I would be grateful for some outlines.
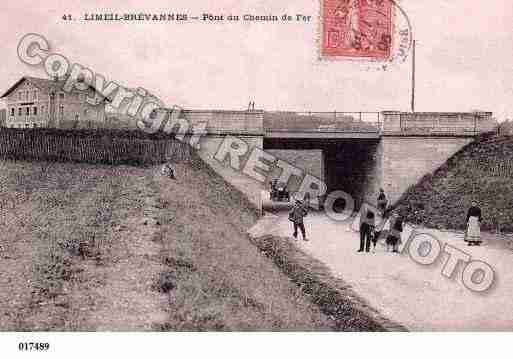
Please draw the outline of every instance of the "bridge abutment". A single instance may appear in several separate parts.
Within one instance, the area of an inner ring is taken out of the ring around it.
[[[438,137],[416,136],[385,136],[381,138],[380,144],[381,160],[380,168],[377,168],[378,177],[381,177],[381,185],[385,190],[391,204],[397,201],[404,192],[411,186],[417,183],[427,174],[431,173],[445,163],[448,159],[465,146],[473,141],[473,137]]]

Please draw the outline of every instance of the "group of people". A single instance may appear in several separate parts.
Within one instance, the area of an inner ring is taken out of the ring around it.
[[[398,248],[402,243],[401,237],[405,215],[399,210],[394,210],[390,207],[387,207],[388,202],[383,189],[380,189],[380,193],[377,200],[379,213],[382,217],[379,229],[376,226],[376,214],[371,210],[367,210],[360,214],[360,246],[357,252],[369,252],[372,244],[372,248],[374,253],[376,245],[379,240],[383,239],[386,245],[386,251],[392,250],[393,253],[399,253]],[[478,206],[476,201],[473,201],[467,213],[464,240],[470,246],[478,246],[482,243],[480,230],[482,219],[482,211]]]
[[[388,202],[384,190],[380,189],[377,202],[379,214],[382,218],[377,229],[376,217],[376,213],[370,209],[364,210],[364,213],[360,213],[360,224],[359,228],[360,236],[360,246],[357,252],[370,252],[372,244],[372,251],[375,252],[376,245],[379,240],[384,240],[386,245],[386,250],[395,253],[399,253],[398,248],[402,242],[401,235],[403,228],[404,216],[398,211],[387,207]]]
[[[360,238],[360,245],[357,252],[371,252],[371,246],[374,253],[378,241],[383,240],[386,246],[386,250],[395,253],[399,253],[399,247],[402,243],[401,237],[403,230],[403,224],[405,220],[404,212],[388,206],[388,200],[382,187],[377,199],[377,214],[373,210],[368,208],[361,211],[360,216],[359,228]],[[478,206],[476,201],[472,201],[472,204],[467,213],[466,222],[465,240],[469,246],[482,244],[481,238],[480,227],[482,220],[482,211]],[[303,201],[296,199],[294,206],[289,213],[289,219],[293,224],[293,237],[297,239],[298,235],[298,228],[301,232],[303,240],[308,241],[303,218],[308,214],[307,207]],[[378,214],[381,218],[378,224]]]

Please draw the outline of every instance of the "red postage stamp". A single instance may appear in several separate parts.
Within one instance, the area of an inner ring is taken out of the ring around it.
[[[348,58],[378,60],[386,60],[390,57],[392,42],[392,23],[393,5],[391,0],[321,0],[321,43],[320,54],[322,58]]]

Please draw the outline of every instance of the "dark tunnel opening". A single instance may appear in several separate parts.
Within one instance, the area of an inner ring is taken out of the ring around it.
[[[366,197],[373,197],[378,188],[380,161],[378,153],[379,147],[379,139],[316,139],[264,138],[264,150],[268,151],[278,158],[287,161],[297,167],[311,174],[311,169],[319,166],[320,179],[326,183],[328,193],[339,190],[348,193],[355,202],[355,208],[359,208]],[[311,151],[313,150],[322,151],[322,156],[314,159],[307,156],[301,156],[302,151]],[[300,183],[298,179],[289,182],[291,191],[298,191]],[[336,211],[342,210],[345,205],[344,200],[340,199],[335,202],[334,207]],[[291,153],[301,160],[290,161]],[[318,163],[308,163],[309,159]],[[280,174],[275,172],[274,176]]]

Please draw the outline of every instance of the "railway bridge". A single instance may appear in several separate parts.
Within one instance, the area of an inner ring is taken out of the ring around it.
[[[259,148],[321,180],[327,185],[327,191],[342,190],[350,194],[358,204],[365,200],[373,203],[380,187],[384,189],[392,203],[410,186],[416,183],[426,174],[432,172],[463,147],[473,141],[481,133],[489,131],[493,128],[492,112],[417,112],[413,113],[394,111],[370,112],[297,112],[184,110],[180,116],[193,124],[206,123],[206,135],[203,140],[201,152],[209,162],[226,136],[234,136],[241,139],[251,147]],[[270,171],[261,174],[266,177],[266,182],[280,175],[281,168],[272,165]],[[292,176],[287,186],[293,191],[298,190],[302,178]],[[225,172],[225,177],[230,181],[230,172]],[[254,183],[262,189],[265,183]],[[241,159],[242,163],[249,158],[249,154]],[[214,166],[221,171],[222,167]],[[228,167],[227,161],[223,166]]]

